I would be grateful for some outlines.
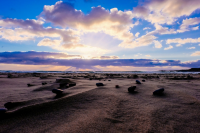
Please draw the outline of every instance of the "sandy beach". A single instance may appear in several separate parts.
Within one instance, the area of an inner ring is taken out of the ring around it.
[[[123,133],[127,132],[156,133],[173,133],[196,133],[200,131],[200,74],[189,75],[181,74],[103,74],[86,74],[82,73],[78,74],[44,73],[13,73],[9,75],[6,73],[0,73],[0,108],[5,108],[4,104],[8,102],[12,102],[12,106],[8,109],[6,113],[1,113],[0,117],[0,133],[17,133],[26,132],[41,133],[45,132],[56,133],[54,132],[63,133]],[[57,79],[64,79],[68,84],[73,83],[77,84],[74,86],[65,86],[60,87],[60,83]],[[152,95],[154,91],[161,88],[164,88],[163,95],[159,96]],[[63,90],[63,94],[58,96],[51,91],[56,88]],[[129,93],[127,89],[131,86],[136,86],[135,93]],[[105,86],[96,86],[96,83],[103,83]],[[136,80],[140,80],[142,84],[136,84]],[[33,85],[28,88],[27,84]],[[119,84],[119,88],[114,87]],[[44,85],[41,83],[47,83]]]

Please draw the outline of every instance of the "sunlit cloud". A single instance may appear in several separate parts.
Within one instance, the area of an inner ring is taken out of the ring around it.
[[[200,1],[198,0],[194,0],[190,1],[186,0],[150,0],[152,1],[148,1],[144,2],[143,6],[139,6],[134,8],[133,11],[133,15],[134,13],[135,17],[139,17],[144,19],[152,23],[163,24],[173,24],[177,19],[177,17],[185,16],[189,16],[191,14],[196,10],[200,8]]]
[[[180,31],[179,29],[178,32],[183,32],[193,30],[198,30],[199,28],[199,26],[194,27],[190,28],[189,26],[194,25],[196,25],[200,23],[200,18],[196,18],[198,17],[194,18],[191,18],[183,20],[183,21],[180,27]]]
[[[200,51],[197,51],[193,53],[192,52],[191,56],[200,56]]]
[[[116,8],[111,8],[113,9],[107,10],[100,6],[96,7],[92,7],[92,9],[89,14],[85,15],[81,10],[77,10],[69,3],[63,3],[61,0],[54,5],[45,5],[44,8],[43,12],[40,14],[40,18],[42,18],[46,21],[53,23],[55,25],[60,26],[64,28],[69,27],[74,28],[83,32],[98,32],[102,31],[120,40],[125,41],[132,41],[133,38],[134,40],[134,36],[130,31],[130,29],[139,24],[139,20],[134,23],[133,22],[133,16],[131,11],[121,11]]]
[[[171,45],[167,46],[169,47],[164,48],[164,50],[168,50],[173,48],[173,46]]]
[[[149,27],[145,27],[145,28],[142,29],[144,30],[152,29]]]
[[[138,37],[140,33],[138,32],[134,35],[137,37]]]
[[[200,42],[200,38],[192,39],[194,38],[188,38],[184,39],[178,38],[174,38],[176,39],[168,39],[166,40],[166,44],[169,44],[174,43],[179,44],[176,46],[180,46],[187,43],[199,43]]]
[[[188,47],[190,48],[186,48],[189,49],[195,49],[195,47]]]

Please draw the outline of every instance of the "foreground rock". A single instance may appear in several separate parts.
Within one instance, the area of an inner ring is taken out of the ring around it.
[[[59,89],[53,89],[52,92],[58,95],[62,94],[63,92],[63,90]]]
[[[165,88],[160,88],[162,89],[155,90],[153,93],[153,95],[163,95],[164,89]]]
[[[35,86],[32,84],[27,84],[28,87]]]
[[[4,107],[8,109],[15,107],[13,106],[15,105],[11,102],[8,102],[4,104]]]
[[[46,82],[42,82],[42,85],[46,85],[47,83]]]
[[[71,83],[70,82],[69,87],[76,86],[76,83]]]
[[[136,88],[136,86],[132,86],[128,88],[128,92],[130,93],[134,93]]]
[[[7,110],[6,108],[0,108],[0,114],[4,114]]]
[[[56,79],[56,83],[61,83],[59,84],[60,88],[66,88],[74,86],[76,86],[76,83],[71,81],[68,79]]]
[[[142,83],[138,80],[136,80],[136,84],[140,84]]]
[[[96,86],[104,86],[104,84],[102,83],[96,83]]]
[[[117,88],[119,88],[119,85],[114,86]]]

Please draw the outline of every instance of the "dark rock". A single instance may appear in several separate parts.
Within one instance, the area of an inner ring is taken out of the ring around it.
[[[159,76],[156,77],[159,78]]]
[[[107,80],[110,81],[112,80]]]
[[[35,86],[32,84],[27,84],[28,87]]]
[[[59,84],[60,88],[66,88],[67,85],[68,87],[68,83],[61,83]]]
[[[6,108],[0,108],[0,114],[4,114],[7,110]]]
[[[153,95],[163,95],[164,89],[165,88],[160,88],[162,89],[155,90],[153,93]]]
[[[4,104],[4,107],[8,109],[15,107],[13,106],[15,105],[11,102],[8,102]]]
[[[9,74],[8,73],[7,78],[12,78],[12,76],[13,75]]]
[[[63,92],[63,90],[59,89],[53,89],[52,92],[58,95],[62,94]]]
[[[102,83],[96,83],[96,86],[104,86],[104,84]]]
[[[136,80],[136,84],[140,84],[142,83],[138,80]]]
[[[48,84],[46,82],[42,82],[42,85]]]
[[[142,80],[142,82],[145,82],[145,80]]]
[[[40,79],[47,79],[49,77],[45,76],[41,76]]]
[[[114,86],[117,88],[119,88],[119,85]]]
[[[133,75],[133,78],[138,78],[138,75]]]
[[[133,93],[135,92],[136,86],[132,86],[128,88],[128,92]]]
[[[70,82],[69,87],[76,86],[76,83],[71,83]]]

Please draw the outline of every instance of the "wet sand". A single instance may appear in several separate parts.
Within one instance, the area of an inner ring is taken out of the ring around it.
[[[0,107],[3,107],[4,103],[9,102],[15,103],[14,107],[10,109],[4,114],[0,114],[0,132],[5,133],[38,132],[81,133],[92,133],[96,132],[113,133],[136,132],[146,133],[147,132],[152,133],[177,132],[186,133],[190,132],[194,133],[200,131],[200,75],[189,75],[195,78],[193,78],[177,74],[160,75],[154,74],[141,74],[137,76],[121,74],[121,75],[90,74],[45,74],[36,75],[30,74],[24,74],[12,76],[11,78],[7,78],[7,74],[1,74],[0,77]],[[72,82],[76,82],[76,86],[65,88],[60,88],[64,91],[62,96],[58,97],[50,91],[54,88],[59,88],[59,84],[54,81],[60,78],[68,79]],[[153,91],[160,88],[164,88],[165,90],[163,96],[153,96]],[[128,87],[136,85],[136,89],[135,93],[128,93]],[[141,81],[145,78],[145,82],[139,84],[134,83],[136,79]],[[98,88],[95,84],[100,82],[105,85]],[[27,88],[27,83],[35,85]],[[46,85],[42,85],[42,82],[46,82]],[[115,88],[115,85],[119,85],[119,88]]]

